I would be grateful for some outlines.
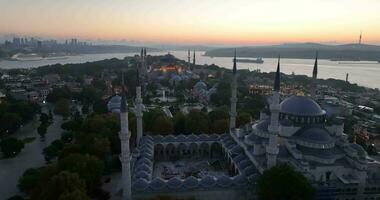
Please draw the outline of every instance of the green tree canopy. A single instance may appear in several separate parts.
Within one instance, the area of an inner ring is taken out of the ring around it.
[[[164,115],[161,115],[155,119],[154,122],[152,129],[152,132],[156,134],[164,134],[164,135],[168,134],[172,134],[174,130],[173,123],[169,118]]]
[[[294,170],[293,168],[287,165],[278,165],[264,172],[260,177],[257,184],[257,194],[261,199],[270,200],[309,200],[313,199],[314,195],[314,190],[311,184],[303,174]]]
[[[23,148],[24,148],[24,144],[22,140],[19,140],[15,138],[9,138],[2,140],[0,143],[0,148],[3,154],[3,156],[7,158],[14,157],[19,153],[20,153]]]
[[[185,125],[185,129],[186,133],[208,133],[209,131],[209,123],[208,116],[206,113],[196,110],[191,110],[187,116],[186,119]]]
[[[52,177],[41,194],[41,200],[47,200],[65,198],[72,195],[72,193],[78,193],[83,197],[86,193],[86,186],[85,181],[81,179],[79,175],[76,173],[72,173],[67,171],[63,171],[58,174]]]
[[[94,190],[99,186],[104,167],[103,161],[99,160],[97,157],[90,155],[74,154],[72,154],[58,161],[58,165],[59,169],[70,172],[79,174],[80,178],[84,180],[86,184],[88,191],[92,191]]]

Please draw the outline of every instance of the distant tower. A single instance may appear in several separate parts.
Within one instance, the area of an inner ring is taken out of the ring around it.
[[[359,45],[361,45],[362,41],[362,33],[361,31],[359,38]]]
[[[196,63],[196,56],[195,58],[196,54],[195,56],[195,49],[193,52],[193,69],[195,67]]]
[[[129,142],[130,134],[128,124],[128,106],[126,100],[126,96],[124,87],[124,76],[122,73],[123,85],[123,89],[121,102],[120,109],[120,127],[121,125],[119,136],[121,143],[121,152],[120,159],[122,167],[122,182],[121,180],[122,194],[124,199],[130,200],[132,199],[131,192],[131,178],[130,151]]]
[[[348,82],[349,74],[350,73],[346,73],[346,81],[348,84],[349,80]]]
[[[139,72],[137,69],[137,82],[136,91],[135,108],[136,122],[137,132],[136,143],[136,147],[138,147],[140,143],[141,139],[143,135],[143,126],[142,122],[143,112],[143,102],[141,96],[141,87],[139,79]]]
[[[236,128],[236,118],[237,114],[236,110],[237,96],[237,74],[236,57],[236,49],[235,52],[233,62],[233,79],[231,85],[231,97],[230,102],[231,100],[230,120],[230,127],[229,127],[231,130],[235,128]]]
[[[190,50],[188,50],[188,64],[187,62],[188,66],[188,70],[190,70],[191,66],[190,55]]]
[[[267,168],[269,169],[274,166],[276,165],[277,156],[279,151],[277,144],[277,139],[279,131],[279,121],[280,101],[279,103],[280,97],[280,58],[279,56],[278,61],[277,69],[275,77],[274,88],[273,94],[270,106],[270,110],[271,114],[270,123],[268,130],[270,134],[269,141],[269,143],[266,149],[267,163]]]
[[[315,99],[316,93],[316,83],[317,79],[318,67],[318,52],[317,50],[316,54],[314,66],[312,76],[312,80],[311,95],[312,99]]]
[[[140,62],[140,68],[139,72],[140,80],[139,79],[142,88],[142,92],[145,92],[146,81],[147,75],[146,56],[146,49],[144,48],[141,49]]]

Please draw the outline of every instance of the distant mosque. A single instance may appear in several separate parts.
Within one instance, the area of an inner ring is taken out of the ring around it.
[[[236,50],[233,62],[233,79],[231,85],[230,132],[225,134],[205,134],[199,133],[187,135],[181,134],[177,135],[157,136],[144,135],[142,124],[143,106],[141,95],[142,86],[139,84],[136,89],[135,109],[137,127],[136,148],[131,148],[129,144],[130,131],[128,125],[128,107],[124,93],[114,101],[120,101],[119,105],[121,128],[120,132],[122,173],[120,185],[123,200],[154,198],[161,195],[179,198],[191,198],[204,200],[215,199],[225,200],[236,199],[251,199],[256,197],[252,186],[264,171],[279,164],[288,164],[304,174],[317,188],[329,188],[331,199],[380,199],[376,192],[380,189],[380,164],[369,157],[364,149],[359,145],[348,142],[347,136],[343,131],[343,124],[340,120],[327,118],[326,113],[315,101],[318,58],[316,56],[313,72],[313,84],[310,97],[306,96],[292,96],[281,100],[280,88],[281,84],[280,61],[279,57],[274,83],[273,93],[269,101],[269,108],[262,110],[259,122],[247,124],[241,127],[236,127],[237,81]],[[141,61],[143,70],[146,53],[142,53]],[[117,110],[112,99],[109,106]]]

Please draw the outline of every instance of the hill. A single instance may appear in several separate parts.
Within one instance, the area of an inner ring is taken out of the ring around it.
[[[296,58],[309,59],[315,57],[315,52],[319,50],[319,56],[321,59],[340,60],[361,60],[376,61],[380,60],[380,46],[364,44],[355,44],[333,45],[329,45],[314,43],[290,43],[286,44],[267,46],[255,46],[237,47],[236,49],[239,57],[251,57],[255,58],[257,57],[272,58],[280,56],[286,58]],[[215,57],[232,57],[235,48],[219,48],[217,49],[208,50],[205,54],[206,56]]]

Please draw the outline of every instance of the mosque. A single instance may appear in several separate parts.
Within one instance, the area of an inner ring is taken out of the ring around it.
[[[136,148],[130,148],[129,143],[130,133],[128,127],[128,107],[124,93],[121,97],[120,114],[121,129],[120,133],[122,173],[120,186],[122,191],[123,199],[146,199],[162,195],[179,198],[206,199],[251,199],[255,198],[254,184],[259,176],[266,170],[279,164],[289,164],[302,173],[318,188],[328,188],[330,199],[380,199],[380,163],[371,159],[360,145],[349,143],[347,136],[343,131],[343,124],[340,120],[328,118],[325,111],[314,101],[315,97],[318,60],[316,56],[313,73],[313,85],[310,96],[291,96],[281,100],[280,59],[278,61],[272,96],[269,100],[269,107],[263,110],[260,115],[260,120],[240,127],[236,127],[237,80],[236,51],[233,61],[233,78],[231,90],[230,132],[223,134],[203,134],[154,136],[144,135],[142,125],[143,107],[141,95],[141,85],[137,86],[134,112],[136,113],[137,129]],[[144,58],[142,58],[142,69],[144,69]]]

